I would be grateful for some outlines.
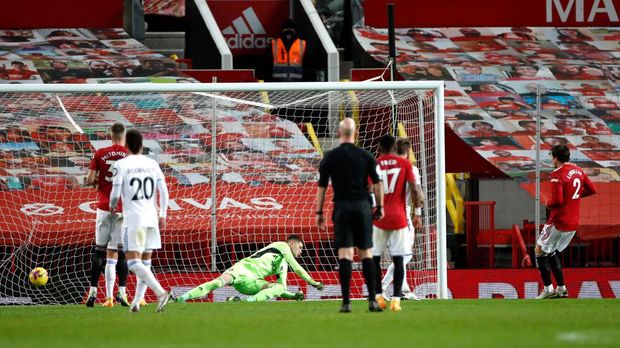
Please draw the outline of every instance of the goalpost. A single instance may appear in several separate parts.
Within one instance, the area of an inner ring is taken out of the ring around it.
[[[161,283],[178,295],[214,276],[268,243],[283,240],[293,232],[304,238],[305,248],[299,263],[326,286],[322,292],[307,286],[295,276],[289,276],[289,288],[304,290],[308,299],[338,298],[340,293],[331,219],[325,232],[315,226],[314,205],[318,166],[324,144],[337,143],[334,127],[341,117],[353,117],[359,126],[358,144],[376,155],[378,137],[399,129],[412,140],[426,198],[423,214],[424,227],[415,232],[412,261],[408,266],[407,279],[416,296],[432,298],[449,298],[447,286],[443,83],[439,81],[400,81],[394,82],[191,84],[78,85],[0,85],[0,304],[50,304],[83,303],[87,290],[94,235],[97,192],[84,184],[90,160],[97,149],[110,145],[108,129],[115,121],[144,134],[144,153],[158,161],[165,175],[171,197],[167,226],[162,232],[162,249],[154,252],[153,269]],[[28,282],[28,272],[35,267],[47,268],[51,280],[44,287],[36,287]],[[352,296],[362,298],[366,291],[360,272],[353,272]],[[209,300],[219,301],[234,293],[234,289],[223,288],[211,294]],[[131,275],[128,286],[130,297],[135,281]],[[331,214],[332,205],[329,201],[325,214]],[[99,296],[103,297],[101,276]]]

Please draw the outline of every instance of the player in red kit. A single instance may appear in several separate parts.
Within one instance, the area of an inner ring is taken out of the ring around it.
[[[543,228],[536,244],[535,252],[539,270],[544,284],[544,289],[537,298],[541,299],[569,297],[564,282],[561,263],[558,253],[565,249],[574,235],[579,224],[580,201],[582,197],[587,197],[596,193],[596,189],[588,177],[581,168],[569,162],[570,158],[570,151],[566,145],[555,145],[551,151],[552,160],[555,168],[551,175],[551,195],[546,204],[551,211],[546,224]],[[551,279],[551,272],[556,279],[557,287],[554,291]]]
[[[407,187],[414,198],[415,208],[418,208],[417,203],[422,201],[415,198],[419,192],[415,190],[416,184],[411,163],[406,159],[393,153],[396,141],[392,135],[385,135],[379,141],[379,149],[380,155],[377,160],[377,172],[383,184],[384,194],[384,211],[385,215],[383,219],[374,221],[373,232],[373,257],[375,264],[376,270],[376,300],[380,307],[386,307],[386,301],[382,293],[380,263],[383,249],[388,246],[394,265],[394,291],[390,306],[391,311],[401,311],[400,302],[402,294],[402,286],[404,278],[403,256],[411,253],[410,248],[411,244],[407,242],[409,231],[406,211],[407,193]],[[415,219],[417,224],[419,228],[420,219]]]
[[[87,178],[87,184],[97,186],[98,198],[96,224],[96,243],[91,262],[90,287],[88,298],[86,302],[86,307],[93,307],[96,300],[98,282],[101,273],[105,266],[106,300],[103,307],[112,307],[114,303],[113,293],[116,271],[118,271],[119,281],[119,292],[116,299],[123,306],[129,306],[125,292],[128,270],[122,246],[121,230],[122,218],[114,218],[109,211],[109,201],[112,188],[112,176],[111,167],[115,161],[125,158],[128,154],[127,150],[124,145],[125,139],[125,127],[119,123],[114,123],[110,129],[112,145],[98,150],[91,161]]]

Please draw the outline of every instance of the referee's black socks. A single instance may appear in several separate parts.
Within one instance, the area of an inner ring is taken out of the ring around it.
[[[350,304],[350,285],[352,269],[352,261],[347,259],[339,259],[339,273],[343,303],[344,304]]]
[[[362,261],[363,273],[367,287],[368,291],[368,297],[369,301],[375,301],[376,287],[376,278],[375,265],[372,258],[365,258],[360,261]]]
[[[375,293],[377,294],[381,294],[382,292],[382,287],[381,280],[382,275],[380,261],[381,263],[381,256],[373,256],[373,262],[375,271]]]

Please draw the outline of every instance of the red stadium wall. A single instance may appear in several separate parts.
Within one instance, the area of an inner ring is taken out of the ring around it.
[[[531,299],[536,297],[542,287],[538,271],[534,268],[517,270],[509,269],[485,270],[448,270],[448,285],[450,297],[456,299],[488,299],[493,298],[516,299]],[[566,282],[570,298],[620,298],[620,268],[591,268],[587,269],[575,268],[569,268],[564,270]],[[288,276],[289,286],[292,290],[301,289],[309,299],[317,300],[322,299],[335,299],[340,297],[340,288],[337,272],[310,272],[314,278],[326,280],[324,291],[319,291],[311,287],[294,275]],[[159,274],[158,278],[164,287],[172,287],[175,292],[184,292],[216,276],[214,273],[195,273],[193,274]],[[222,301],[226,296],[235,295],[234,289],[228,287],[217,291],[209,296],[209,300]],[[363,284],[363,277],[361,272],[354,272],[352,281],[356,284]],[[352,296],[356,298],[361,298],[365,295],[358,291],[363,287],[354,286]],[[408,271],[410,282],[414,275],[414,271]],[[155,301],[154,297],[149,301]]]
[[[504,2],[499,3],[494,0],[477,0],[473,1],[451,0],[423,1],[401,0],[366,0],[364,4],[366,25],[381,28],[387,27],[387,14],[386,3],[395,3],[395,27],[412,28],[464,27],[469,26],[491,27],[534,26],[584,26],[588,27],[599,26],[617,26],[619,23],[617,10],[620,10],[620,0],[527,0]]]
[[[123,0],[64,0],[60,1],[31,0],[27,1],[4,1],[0,13],[0,28],[5,29],[26,29],[49,28],[116,28],[123,27]]]
[[[217,225],[220,243],[256,241],[257,242],[269,242],[286,237],[289,233],[300,233],[310,240],[319,240],[325,236],[316,229],[313,210],[315,187],[315,183],[308,183],[294,188],[294,193],[290,188],[285,195],[278,185],[270,184],[254,188],[249,194],[247,190],[239,190],[236,185],[219,184],[217,197],[218,207]],[[0,217],[0,245],[20,245],[30,238],[37,245],[56,245],[87,244],[92,243],[92,229],[94,225],[96,201],[96,191],[89,189],[81,189],[67,190],[59,189],[55,191],[17,191],[0,193],[0,209],[3,213]],[[173,202],[169,211],[167,228],[162,232],[163,243],[186,243],[206,241],[210,239],[211,222],[210,218],[211,210],[210,190],[191,187],[176,186],[169,182],[170,197]],[[244,224],[239,224],[239,219],[243,219]],[[67,195],[71,195],[71,200],[66,199]],[[305,197],[302,202],[298,197]]]

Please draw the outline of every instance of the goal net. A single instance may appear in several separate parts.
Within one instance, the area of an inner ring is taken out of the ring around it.
[[[162,284],[178,295],[224,271],[233,264],[271,242],[285,240],[289,234],[299,234],[306,244],[299,263],[326,286],[322,292],[308,286],[296,276],[289,276],[289,289],[304,291],[308,299],[339,298],[340,292],[331,221],[324,232],[315,227],[314,204],[319,163],[324,150],[337,145],[336,127],[341,117],[352,117],[359,125],[358,144],[376,155],[378,137],[388,133],[411,138],[426,198],[423,214],[423,228],[415,232],[412,262],[408,264],[407,279],[412,290],[420,297],[447,297],[445,249],[445,195],[443,179],[443,137],[442,84],[433,82],[374,82],[352,83],[164,85],[62,85],[0,86],[0,273],[0,304],[50,304],[83,303],[87,292],[94,238],[97,191],[84,183],[89,163],[96,150],[111,145],[108,128],[117,121],[144,134],[144,153],[159,163],[165,175],[171,197],[166,228],[161,231],[163,248],[153,254],[153,270]],[[44,267],[51,278],[45,286],[37,287],[29,283],[28,274],[34,267]],[[352,296],[362,298],[366,292],[360,270],[353,273]],[[231,287],[212,292],[207,300],[219,301],[237,293]],[[135,279],[130,275],[127,292],[132,296]],[[98,293],[102,300],[105,293],[101,276]],[[331,200],[326,207],[326,216],[331,216]],[[146,300],[154,301],[154,295],[149,292]]]

